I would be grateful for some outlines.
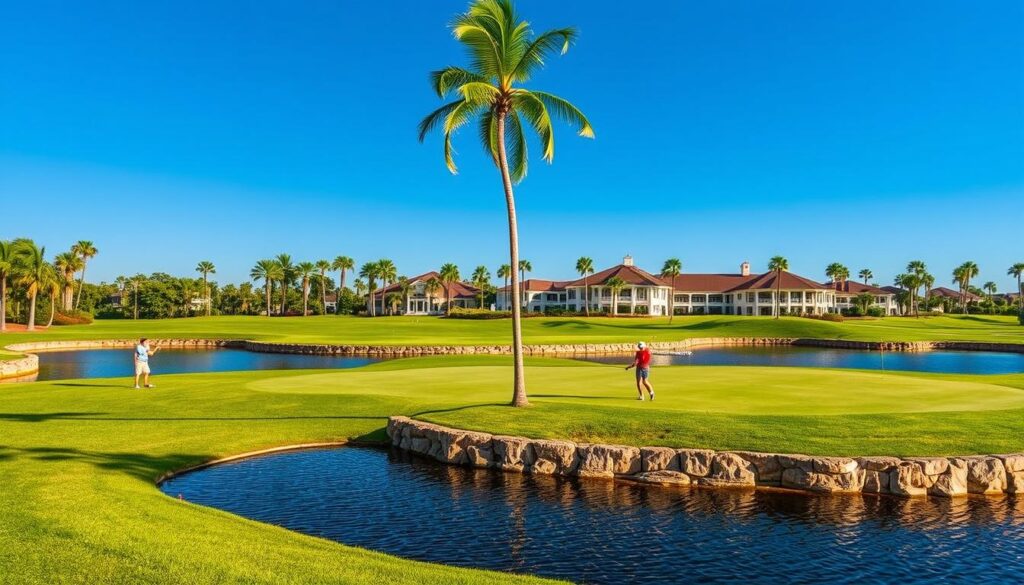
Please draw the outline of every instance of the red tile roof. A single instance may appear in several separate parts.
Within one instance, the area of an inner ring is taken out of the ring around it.
[[[778,288],[791,290],[796,289],[805,290],[809,289],[816,290],[827,290],[827,287],[808,279],[783,270]],[[729,290],[731,291],[744,290],[774,290],[776,287],[776,282],[779,278],[774,271],[758,275],[751,279]]]
[[[564,291],[568,281],[553,281],[541,279],[526,279],[521,285],[521,290],[532,292],[559,292]],[[499,287],[498,291],[506,291],[511,289],[511,285]]]
[[[676,276],[673,280],[673,287],[674,291],[695,292],[724,292],[733,289],[750,280],[757,278],[757,275],[726,274],[696,274],[689,273]]]
[[[451,290],[450,296],[452,299],[465,298],[475,298],[479,296],[479,289],[467,283],[459,282],[455,282],[448,285],[442,284],[442,288],[438,295],[443,297],[447,288]],[[440,276],[438,272],[434,271],[429,272],[413,277],[407,279],[410,284],[414,284],[428,281],[432,278],[437,278],[440,282]],[[396,291],[401,287],[397,282],[374,291],[374,298],[378,299],[383,295]]]
[[[875,295],[888,295],[893,293],[885,289],[850,280],[834,282],[825,283],[825,287],[832,288],[838,292],[852,294],[856,294],[869,293]]]
[[[610,279],[617,276],[628,284],[637,285],[668,287],[669,283],[656,276],[634,266],[618,265],[587,276],[586,281],[586,286],[598,286],[603,285]],[[584,286],[584,279],[581,278],[564,284],[567,287],[580,287]]]
[[[960,292],[946,287],[937,287],[929,290],[929,295],[939,297],[956,299],[958,300],[962,297]],[[966,299],[970,302],[979,301],[982,297],[966,291]]]

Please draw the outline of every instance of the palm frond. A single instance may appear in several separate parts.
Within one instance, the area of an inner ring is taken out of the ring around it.
[[[549,163],[553,161],[554,153],[554,137],[550,115],[543,101],[531,92],[523,90],[516,90],[512,97],[513,110],[522,114],[530,125],[538,135],[543,148],[542,158]]]
[[[595,137],[594,131],[589,121],[583,113],[571,103],[564,99],[546,92],[536,91],[532,91],[544,104],[560,118],[564,121],[578,128],[578,134],[583,137],[591,138]]]
[[[431,85],[439,97],[443,98],[454,89],[464,84],[472,82],[487,82],[487,78],[476,73],[463,68],[452,66],[443,69],[431,72]]]
[[[453,33],[456,38],[465,45],[470,55],[471,69],[487,78],[501,79],[503,72],[503,65],[499,43],[480,19],[470,14],[465,14],[457,17],[452,24]]]
[[[509,154],[508,158],[510,175],[513,182],[519,183],[526,177],[528,164],[528,148],[520,117],[516,112],[512,111],[507,115],[506,134],[507,138],[506,142]]]
[[[451,173],[457,174],[457,168],[454,162],[453,151],[451,140],[452,136],[458,129],[464,125],[486,105],[479,102],[473,102],[466,100],[461,100],[456,107],[451,110],[445,119],[444,124],[444,152],[446,165]]]
[[[469,82],[459,86],[458,91],[466,101],[475,102],[484,102],[491,103],[500,96],[500,90],[492,84],[485,82]]]
[[[427,115],[419,124],[419,141],[422,142],[427,134],[432,130],[443,120],[460,104],[465,100],[460,99],[444,105]]]
[[[490,156],[496,165],[498,164],[497,124],[492,111],[489,110],[480,117],[479,134],[480,140],[485,150]]]
[[[535,69],[544,65],[544,60],[548,55],[557,51],[561,54],[565,54],[578,35],[577,31],[572,28],[564,28],[544,32],[527,45],[519,59],[512,70],[512,74],[514,81],[520,82],[528,80]]]

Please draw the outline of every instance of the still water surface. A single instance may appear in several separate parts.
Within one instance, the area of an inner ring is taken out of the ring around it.
[[[642,486],[630,483],[534,476],[446,466],[392,450],[349,447],[275,454],[212,467],[174,478],[160,487],[166,494],[309,534],[414,559],[462,566],[528,573],[598,584],[699,582],[706,583],[956,583],[1021,583],[1024,567],[1024,498],[903,499],[862,496],[818,496],[758,491],[680,489]]]

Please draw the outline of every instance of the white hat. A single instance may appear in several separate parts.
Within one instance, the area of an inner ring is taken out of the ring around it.
[[[639,341],[637,345],[639,349],[643,349],[646,347],[646,343],[642,341]]]

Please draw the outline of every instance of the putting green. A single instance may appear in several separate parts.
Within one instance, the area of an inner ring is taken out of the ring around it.
[[[533,403],[613,406],[633,411],[650,410],[743,415],[843,415],[1006,410],[1024,408],[1024,390],[977,381],[948,380],[932,376],[913,376],[857,371],[770,367],[691,367],[681,366],[654,368],[652,379],[658,397],[654,404],[636,401],[633,373],[616,366],[570,363],[548,360],[545,367],[529,367],[528,380]],[[460,365],[461,360],[448,358],[449,367],[434,358],[416,367],[421,360],[403,360],[384,365],[345,371],[263,379],[246,384],[248,389],[260,392],[370,396],[483,405],[500,404],[508,399],[510,368],[504,365]]]

